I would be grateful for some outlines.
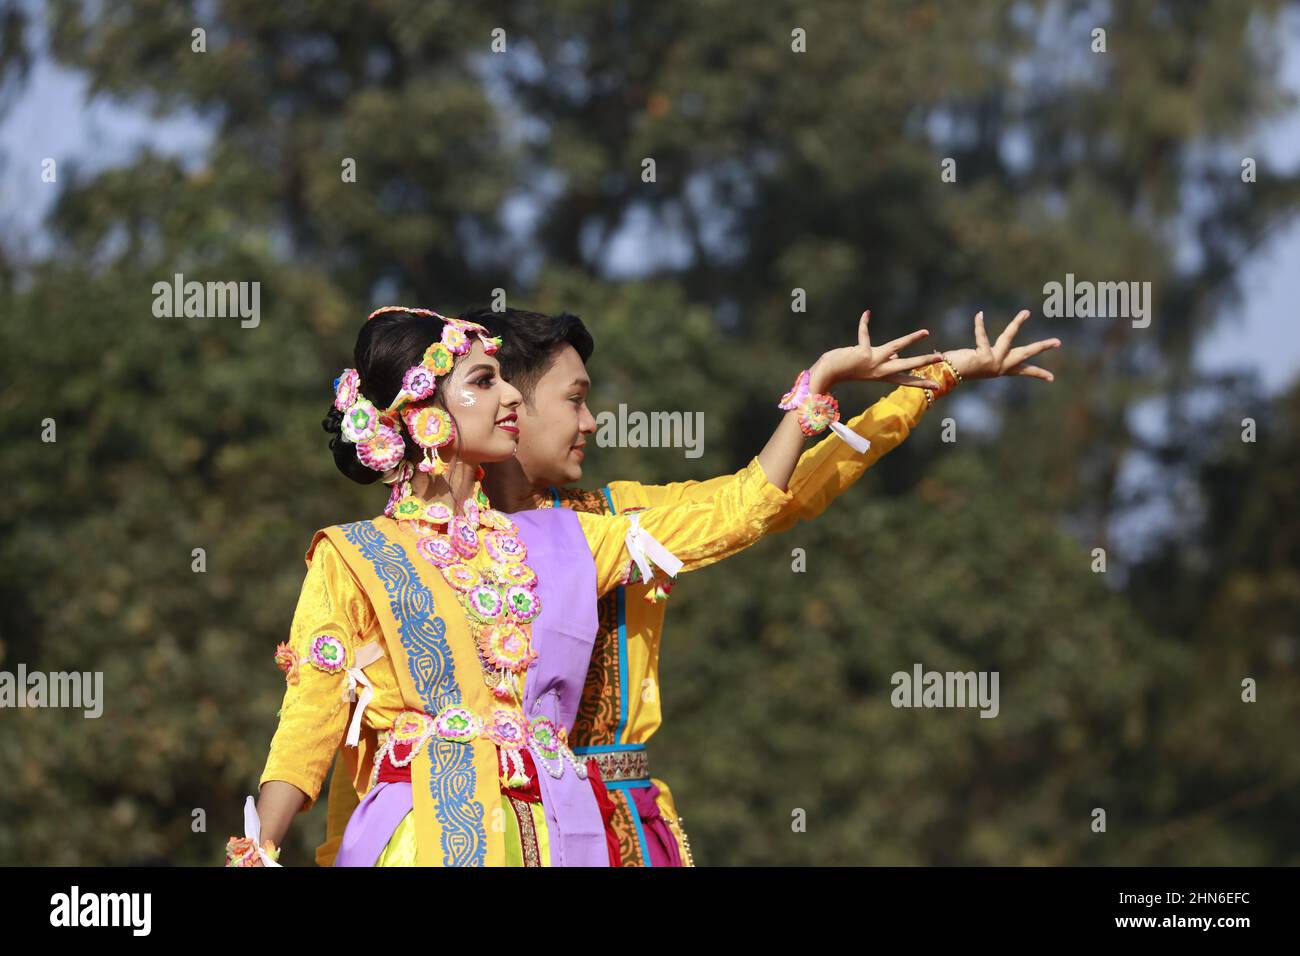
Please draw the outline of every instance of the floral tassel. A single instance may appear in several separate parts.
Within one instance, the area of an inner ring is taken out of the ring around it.
[[[649,603],[659,603],[667,600],[673,585],[673,580],[656,580],[652,586],[648,589],[644,599]]]
[[[505,701],[512,699],[513,693],[505,671],[503,670],[499,672],[499,677],[498,681],[493,689],[493,693],[496,698]]]

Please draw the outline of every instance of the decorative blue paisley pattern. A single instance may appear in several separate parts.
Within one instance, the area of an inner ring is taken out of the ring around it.
[[[386,589],[414,684],[428,714],[435,714],[446,705],[460,703],[461,695],[456,679],[453,656],[445,639],[446,623],[436,615],[432,593],[419,577],[403,546],[386,538],[370,520],[338,526],[348,541],[367,559]],[[486,833],[483,817],[484,808],[474,800],[476,778],[471,747],[435,738],[427,745],[431,764],[430,788],[440,828],[444,866],[484,866],[486,858]]]

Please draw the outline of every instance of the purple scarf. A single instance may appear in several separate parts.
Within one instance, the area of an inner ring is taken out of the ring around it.
[[[532,623],[532,641],[538,657],[527,673],[523,711],[528,720],[541,715],[571,730],[582,694],[598,627],[595,563],[576,514],[565,508],[514,513],[512,517],[526,546],[528,564],[538,575],[542,613]],[[547,821],[552,866],[609,866],[609,855],[603,819],[589,780],[579,778],[566,760],[559,780],[551,776],[537,758],[536,762]]]

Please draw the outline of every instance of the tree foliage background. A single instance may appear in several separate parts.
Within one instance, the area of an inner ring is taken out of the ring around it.
[[[85,73],[95,94],[166,114],[190,110],[216,131],[198,163],[148,149],[106,170],[60,162],[58,187],[42,186],[37,169],[4,171],[14,190],[58,189],[39,255],[12,234],[0,245],[0,481],[0,667],[104,672],[105,714],[29,709],[0,711],[0,863],[216,863],[263,766],[283,685],[270,656],[287,631],[313,530],[375,513],[383,501],[336,474],[319,423],[366,312],[393,301],[454,311],[504,296],[510,306],[581,314],[597,338],[592,406],[706,411],[705,455],[694,461],[671,449],[604,449],[590,457],[585,484],[704,478],[740,467],[776,422],[774,399],[819,351],[848,342],[864,307],[879,338],[926,325],[940,348],[969,344],[971,315],[981,307],[996,333],[1020,306],[1035,310],[1023,338],[1061,337],[1053,386],[1021,379],[962,387],[821,520],[684,581],[674,594],[663,646],[664,727],[651,747],[654,771],[672,784],[699,863],[1294,864],[1300,861],[1297,623],[1300,618],[1300,383],[1270,399],[1247,373],[1210,379],[1193,371],[1192,350],[1238,300],[1242,264],[1298,207],[1298,170],[1260,165],[1256,183],[1242,183],[1243,143],[1291,106],[1278,79],[1283,2],[873,2],[429,3],[415,0],[30,3],[0,2],[0,104],[21,92],[42,30],[57,61]],[[930,669],[1000,671],[1001,715],[893,709],[889,676],[918,662]],[[1041,317],[1042,286],[1065,276],[1153,282],[1152,324]],[[152,287],[173,277],[261,282],[262,320],[154,318]],[[323,805],[294,824],[285,860],[306,865],[323,832]],[[1154,502],[1170,517],[1130,549],[1116,533]],[[1158,439],[1134,429],[1134,409],[1155,402],[1164,419]],[[631,271],[610,263],[630,224],[638,229]],[[859,386],[839,396],[846,410],[873,402],[887,388]],[[808,573],[791,573],[791,548],[807,549]],[[958,421],[957,443],[938,440],[944,415]],[[1258,703],[1241,702],[1245,677],[1258,681]],[[1258,442],[1241,441],[1244,417],[1258,421]],[[956,159],[957,183],[941,181],[942,159]],[[207,573],[191,572],[194,547],[206,549]],[[57,421],[57,443],[40,441],[44,419]],[[1106,548],[1107,573],[1093,572],[1093,548]],[[806,290],[808,311],[792,312],[792,289]],[[1121,480],[1135,460],[1146,466],[1137,485]],[[1095,807],[1107,810],[1107,832],[1090,829]],[[1106,53],[1091,51],[1094,28],[1106,29]]]

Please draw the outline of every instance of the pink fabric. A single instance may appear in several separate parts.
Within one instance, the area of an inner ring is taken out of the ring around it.
[[[658,787],[652,783],[649,788],[628,788],[641,820],[646,845],[650,858],[650,865],[654,867],[682,867],[682,862],[677,842],[671,830],[661,814],[657,803]]]
[[[598,763],[594,758],[588,758],[586,763],[588,778],[600,809],[605,828],[607,846],[611,867],[621,866],[621,858],[618,837],[612,822],[617,810],[605,787]]]

